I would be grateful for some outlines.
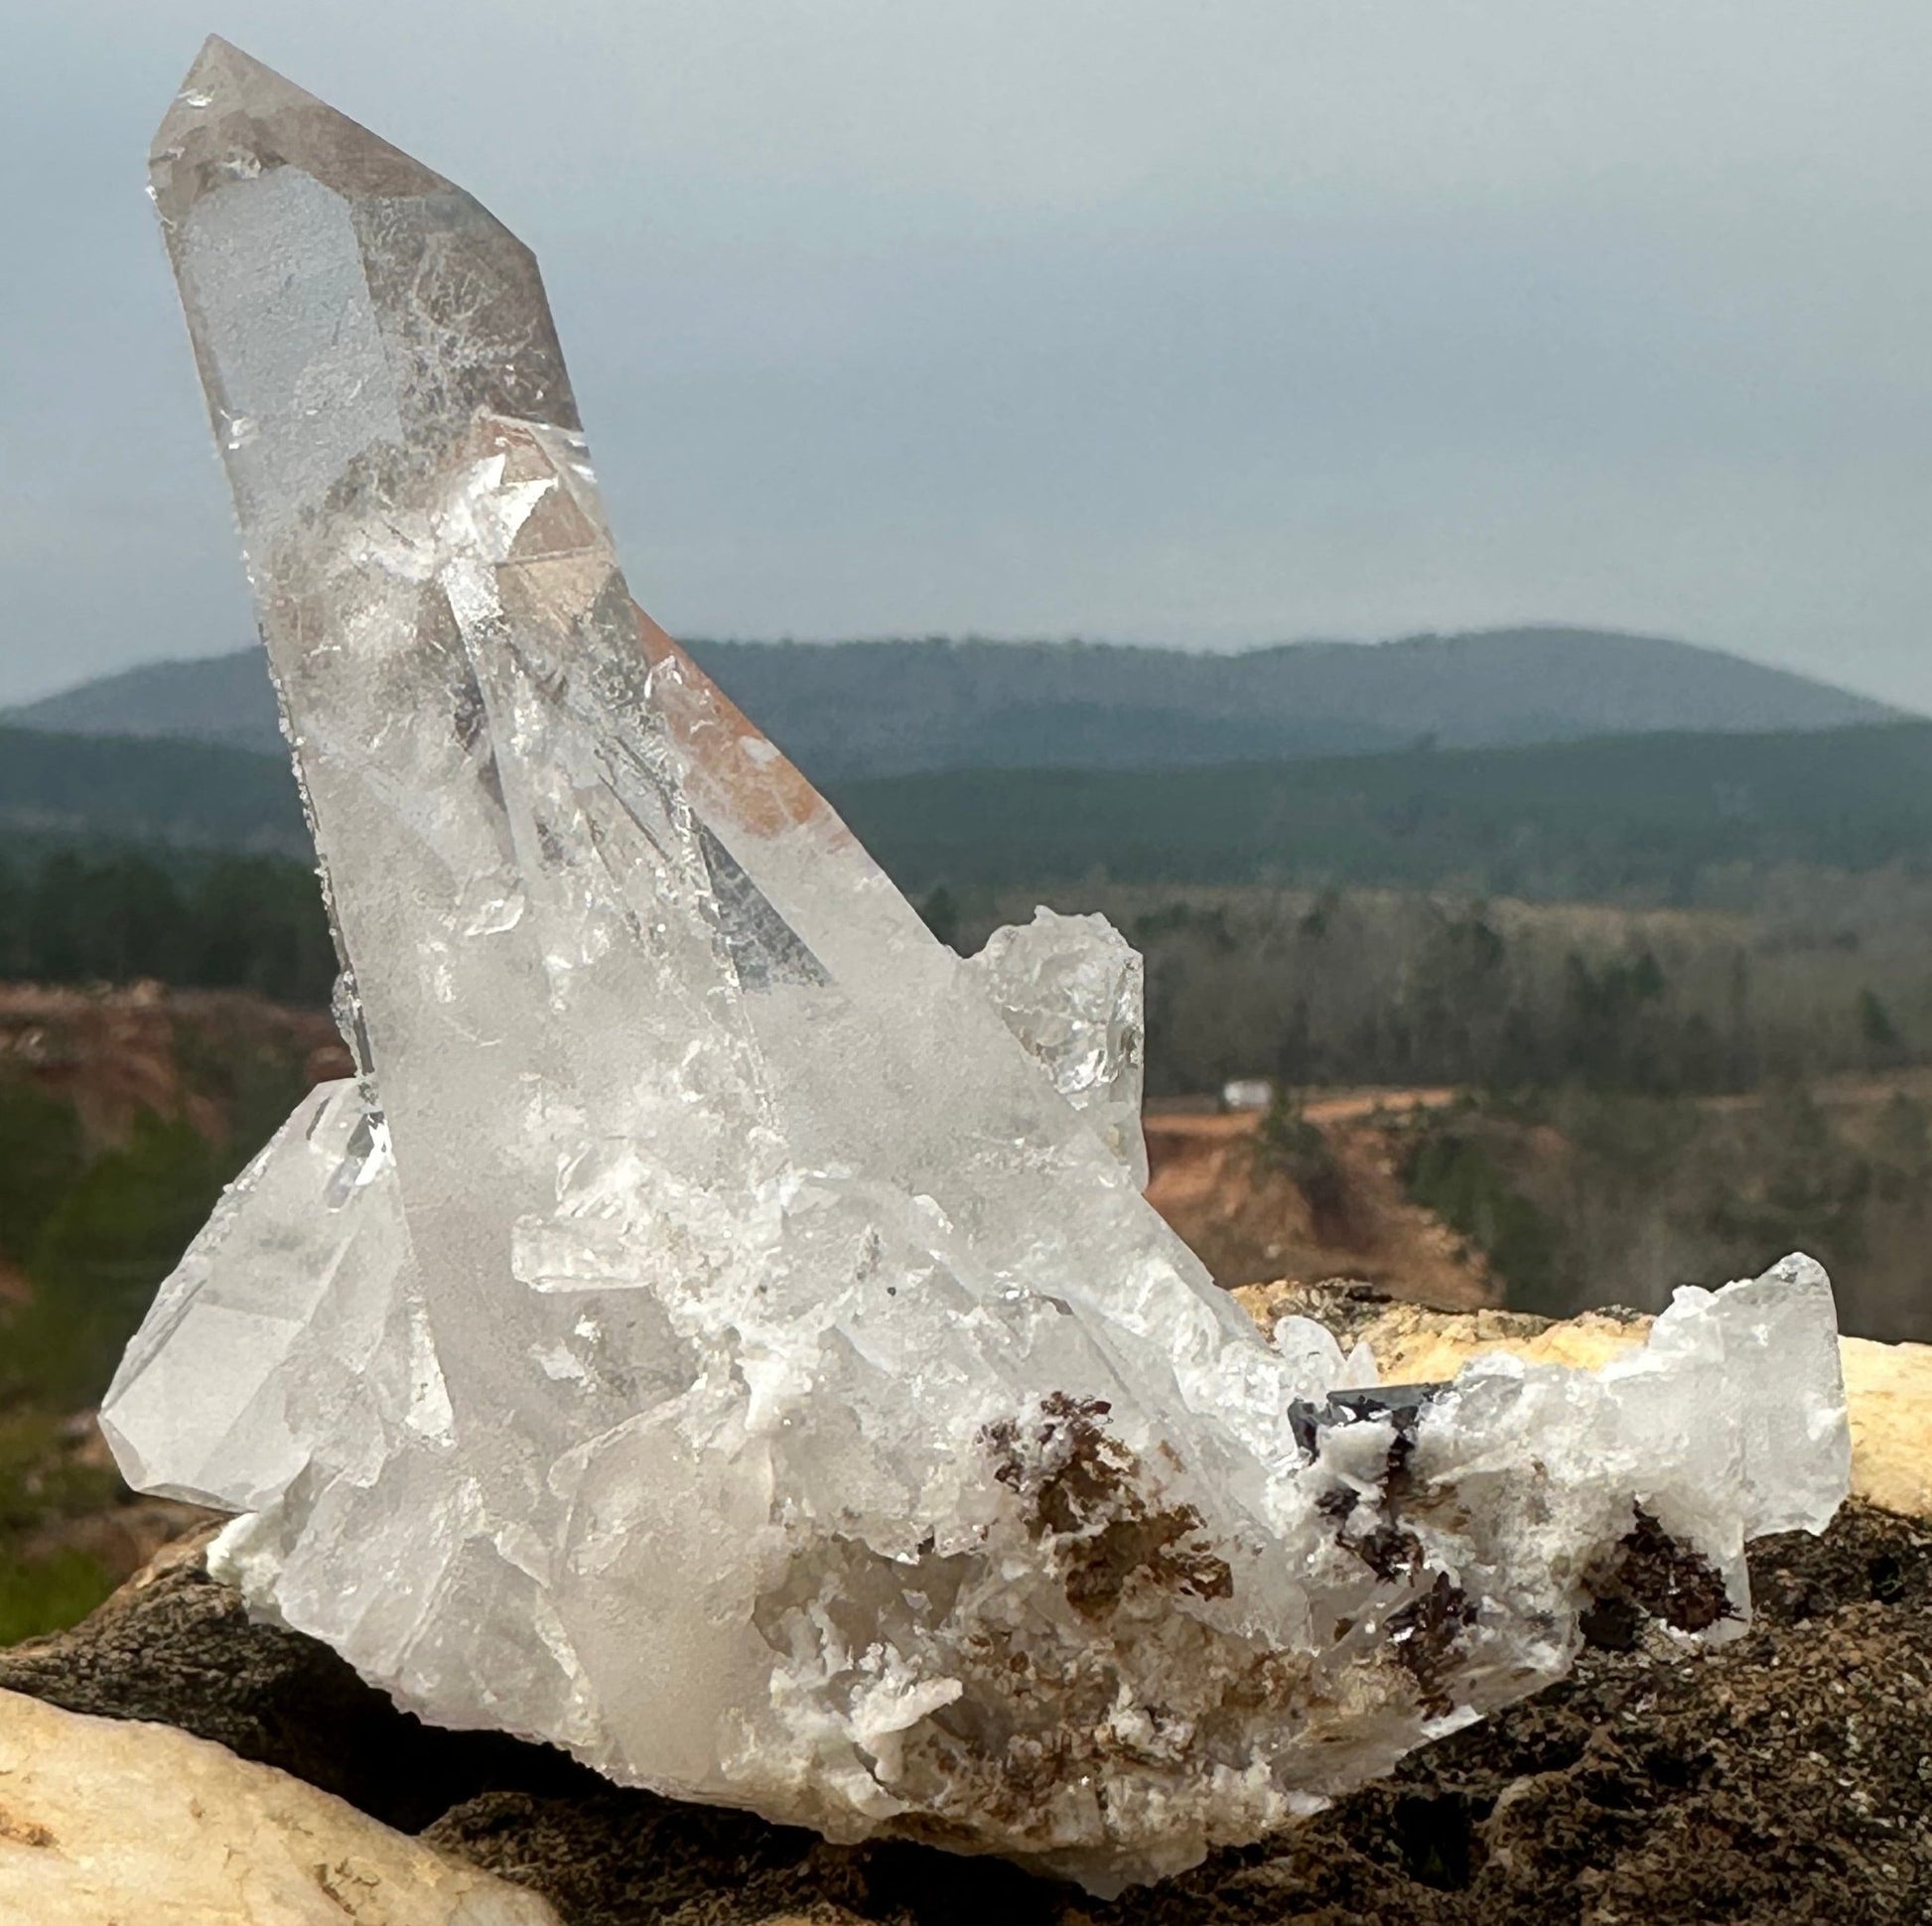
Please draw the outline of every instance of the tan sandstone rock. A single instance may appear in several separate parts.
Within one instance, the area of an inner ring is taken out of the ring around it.
[[[0,1691],[0,1921],[35,1926],[559,1926],[547,1901],[475,1868],[460,1864],[298,1780],[167,1727],[81,1716]]]
[[[1886,1344],[1855,1337],[1840,1340],[1853,1440],[1854,1491],[1896,1512],[1932,1519],[1932,1345],[1914,1343]]]
[[[1590,1311],[1561,1322],[1501,1309],[1444,1310],[1411,1303],[1389,1301],[1346,1285],[1304,1286],[1286,1283],[1248,1287],[1233,1294],[1265,1329],[1290,1312],[1311,1316],[1334,1329],[1345,1345],[1366,1340],[1384,1383],[1420,1383],[1448,1379],[1474,1356],[1502,1350],[1536,1361],[1592,1369],[1645,1339],[1651,1318],[1622,1310]],[[1932,1517],[1932,1345],[1842,1337],[1841,1348],[1853,1442],[1854,1494],[1907,1516]]]

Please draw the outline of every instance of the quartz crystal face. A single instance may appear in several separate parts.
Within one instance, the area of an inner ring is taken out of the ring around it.
[[[1748,1535],[1826,1522],[1845,1489],[1848,1451],[1829,1284],[1803,1259],[1717,1294],[1682,1292],[1643,1349],[1594,1375],[1496,1359],[1427,1392],[1375,1394],[1366,1362],[1303,1319],[1260,1336],[1140,1196],[1140,960],[1100,919],[1042,916],[965,963],[939,944],[801,776],[635,608],[619,567],[531,254],[470,196],[217,40],[207,47],[157,137],[152,180],[224,464],[343,957],[340,1012],[360,1075],[315,1092],[225,1197],[130,1346],[102,1419],[130,1481],[237,1512],[217,1556],[257,1610],[319,1637],[424,1718],[550,1739],[616,1779],[757,1810],[845,1841],[885,1832],[1021,1858],[1110,1892],[1260,1835],[1565,1669],[1591,1603],[1616,1596],[1715,1639],[1742,1623]]]

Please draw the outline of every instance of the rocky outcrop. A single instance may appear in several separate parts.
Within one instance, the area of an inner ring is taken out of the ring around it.
[[[1932,1914],[1932,1839],[1923,1822],[1932,1780],[1932,1523],[1855,1499],[1823,1537],[1773,1537],[1750,1550],[1756,1620],[1742,1638],[1706,1651],[1606,1615],[1570,1678],[1551,1690],[1410,1755],[1393,1773],[1289,1832],[1103,1906],[996,1860],[966,1860],[903,1844],[843,1848],[731,1811],[682,1805],[600,1781],[549,1750],[500,1736],[432,1731],[370,1690],[326,1648],[270,1625],[250,1624],[234,1592],[208,1579],[193,1540],[171,1552],[72,1632],[0,1654],[0,1687],[87,1713],[159,1720],[308,1781],[422,1842],[547,1899],[563,1926],[1601,1926],[1642,1919],[1646,1926],[1921,1926]],[[1506,1313],[1436,1313],[1333,1287],[1259,1300],[1261,1315],[1312,1309],[1348,1340],[1368,1334],[1389,1376],[1433,1377],[1478,1345],[1501,1344],[1575,1362],[1595,1361],[1641,1334],[1642,1321],[1604,1313],[1557,1327]],[[1862,1417],[1862,1478],[1871,1487],[1905,1465],[1905,1443],[1932,1408],[1911,1353],[1853,1345],[1846,1355]],[[67,1919],[9,1906],[0,1886],[0,1919]]]
[[[1760,1619],[1740,1641],[1690,1655],[1662,1643],[1587,1653],[1563,1685],[1408,1757],[1394,1774],[1258,1848],[1220,1854],[1190,1873],[1100,1907],[993,1861],[962,1861],[907,1847],[839,1849],[732,1814],[705,1814],[608,1790],[591,1801],[489,1793],[448,1814],[428,1836],[551,1896],[571,1926],[751,1926],[780,1908],[823,1904],[884,1926],[1600,1926],[1642,1919],[1646,1925],[1919,1926],[1932,1915],[1932,1840],[1922,1823],[1932,1760],[1932,1531],[1854,1503],[1826,1537],[1765,1540],[1752,1557]]]
[[[1855,1501],[1823,1538],[1778,1537],[1752,1548],[1758,1618],[1744,1638],[1712,1651],[1683,1652],[1665,1640],[1587,1651],[1563,1685],[1411,1755],[1394,1773],[1293,1831],[1103,1907],[996,1860],[965,1860],[906,1845],[842,1848],[736,1812],[681,1805],[604,1783],[545,1749],[485,1735],[432,1732],[359,1684],[331,1654],[294,1634],[246,1622],[232,1593],[207,1579],[191,1548],[74,1631],[0,1656],[0,1688],[168,1721],[329,1786],[407,1832],[549,1899],[564,1926],[769,1926],[777,1918],[892,1926],[1610,1926],[1610,1922],[1920,1926],[1932,1913],[1932,1840],[1922,1823],[1932,1759],[1932,1528]]]
[[[286,1774],[240,1760],[221,1747],[155,1724],[83,1717],[17,1695],[0,1692],[0,1919],[38,1926],[109,1926],[109,1922],[194,1926],[558,1926],[557,1913],[544,1899],[383,1826],[347,1805]]]
[[[574,1792],[603,1784],[555,1753],[499,1736],[450,1732],[424,1725],[363,1683],[329,1647],[267,1624],[250,1623],[238,1592],[209,1579],[203,1562],[210,1528],[172,1545],[81,1624],[58,1636],[0,1650],[0,1690],[26,1694],[78,1713],[164,1723],[223,1746],[243,1759],[275,1766],[404,1831],[415,1832],[483,1789],[510,1786],[544,1793]]]

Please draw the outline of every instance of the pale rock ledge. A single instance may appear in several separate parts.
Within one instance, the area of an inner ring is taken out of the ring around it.
[[[0,1919],[19,1926],[559,1926],[548,1901],[433,1851],[292,1777],[166,1726],[81,1716],[0,1690]]]
[[[1384,1378],[1393,1382],[1447,1381],[1476,1357],[1504,1353],[1532,1362],[1594,1370],[1643,1344],[1654,1319],[1622,1309],[1590,1310],[1560,1321],[1506,1309],[1447,1309],[1389,1298],[1369,1287],[1334,1281],[1312,1286],[1283,1281],[1239,1288],[1232,1294],[1266,1331],[1291,1313],[1322,1322],[1350,1343],[1367,1343]],[[1932,1344],[1894,1343],[1842,1335],[1839,1342],[1852,1444],[1851,1494],[1905,1516],[1932,1519]]]

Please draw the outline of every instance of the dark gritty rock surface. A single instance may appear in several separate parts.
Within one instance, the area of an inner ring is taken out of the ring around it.
[[[290,1771],[548,1896],[571,1926],[759,1926],[777,1919],[908,1926],[1489,1926],[1893,1925],[1932,1922],[1932,1527],[1854,1502],[1824,1537],[1782,1536],[1752,1550],[1758,1617],[1744,1637],[1715,1650],[1682,1652],[1651,1628],[1585,1655],[1571,1679],[1496,1718],[1416,1753],[1393,1774],[1291,1832],[1105,1906],[994,1860],[965,1860],[904,1844],[842,1848],[753,1818],[614,1788],[545,1749],[492,1735],[437,1733],[397,1711],[312,1640],[246,1620],[234,1595],[206,1578],[193,1547],[163,1562],[73,1632],[0,1654],[0,1685],[78,1710],[168,1721]]]
[[[208,1578],[202,1561],[211,1528],[172,1545],[89,1617],[68,1632],[0,1650],[0,1686],[77,1713],[167,1723],[288,1772],[402,1830],[413,1833],[483,1788],[510,1784],[554,1791],[606,1783],[551,1750],[494,1734],[451,1732],[427,1726],[369,1687],[325,1644],[274,1626],[250,1623],[238,1593]]]

